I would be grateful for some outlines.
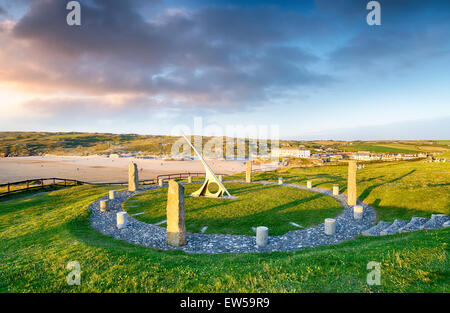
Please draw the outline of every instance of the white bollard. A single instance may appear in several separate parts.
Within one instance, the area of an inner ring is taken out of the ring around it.
[[[106,212],[107,210],[107,208],[108,200],[101,200],[100,203],[100,211],[102,212]]]
[[[109,190],[109,198],[110,200],[114,200],[115,198],[115,190],[111,190],[110,192]]]
[[[192,176],[188,176],[188,182],[189,184],[192,183]]]
[[[159,186],[162,187],[163,187],[164,181],[163,179],[159,179],[158,182]]]
[[[308,180],[307,183],[307,188],[310,189],[312,188],[312,180]]]
[[[116,214],[117,222],[117,228],[121,229],[125,227],[126,227],[128,221],[127,216],[128,216],[126,212],[119,212]]]
[[[339,185],[333,185],[333,195],[335,196],[339,195]]]
[[[283,183],[283,177],[279,177],[278,180],[278,185],[282,185]]]
[[[268,228],[264,226],[260,226],[256,228],[256,243],[257,247],[263,247],[267,245],[268,241]]]
[[[335,233],[335,227],[336,229],[335,221],[336,223],[335,219],[330,218],[326,218],[325,221],[324,227],[324,231],[326,235],[334,235]]]
[[[353,208],[354,215],[354,219],[362,219],[363,215],[363,207],[359,205],[355,206]]]

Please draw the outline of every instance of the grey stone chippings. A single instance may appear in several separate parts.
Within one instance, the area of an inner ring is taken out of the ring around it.
[[[380,221],[378,224],[362,232],[362,235],[367,236],[379,236],[381,231],[382,231],[392,225],[392,223],[390,222]]]
[[[151,186],[143,188],[136,192],[122,191],[116,193],[116,199],[111,201],[109,210],[102,214],[99,209],[99,199],[88,207],[92,211],[91,218],[91,225],[103,234],[132,243],[148,247],[165,250],[180,250],[190,253],[205,253],[209,254],[224,253],[240,253],[286,251],[293,251],[308,247],[336,244],[353,238],[362,232],[372,227],[375,222],[376,217],[374,209],[358,200],[358,204],[364,207],[363,219],[359,220],[353,220],[353,208],[346,204],[346,195],[333,196],[331,190],[316,187],[308,190],[305,186],[290,184],[285,184],[285,186],[317,192],[336,198],[343,207],[343,211],[336,218],[336,234],[330,236],[323,233],[324,223],[304,229],[292,231],[280,236],[269,236],[267,245],[262,248],[256,247],[256,236],[212,234],[186,233],[187,245],[180,247],[172,247],[166,244],[166,229],[139,221],[129,215],[127,227],[119,230],[116,226],[116,213],[122,210],[121,205],[128,198],[138,193],[152,189],[159,188],[159,186]],[[274,182],[262,182],[266,185],[278,185]],[[242,181],[229,181],[238,183]]]
[[[397,233],[410,222],[406,220],[398,220],[396,219],[391,225],[380,232],[380,234],[381,236],[388,235],[396,234]]]
[[[444,223],[450,220],[450,218],[448,215],[442,214],[432,214],[431,218],[424,224],[423,229],[433,229],[442,228]]]
[[[416,231],[422,229],[425,224],[426,224],[428,220],[427,218],[419,217],[412,217],[411,221],[398,232],[403,233]]]

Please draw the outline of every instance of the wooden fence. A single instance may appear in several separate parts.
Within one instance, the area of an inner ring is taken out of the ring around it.
[[[127,185],[129,182],[107,182],[103,183],[87,182],[80,181],[72,179],[58,178],[40,178],[36,179],[33,179],[16,182],[13,182],[4,184],[0,184],[0,196],[18,192],[32,190],[47,187],[62,187],[82,185]],[[167,180],[172,179],[186,179],[190,176],[195,177],[201,177],[205,176],[205,173],[191,173],[187,173],[165,174],[159,175],[154,179],[140,180],[138,184],[145,185],[149,185],[158,183],[159,179]],[[216,174],[219,175],[224,175],[222,174]]]

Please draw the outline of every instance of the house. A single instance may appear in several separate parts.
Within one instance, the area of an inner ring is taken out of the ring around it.
[[[305,158],[310,158],[311,154],[310,150],[302,149],[292,149],[284,148],[280,148],[278,149],[273,151],[274,155],[278,156],[279,157],[286,157]]]

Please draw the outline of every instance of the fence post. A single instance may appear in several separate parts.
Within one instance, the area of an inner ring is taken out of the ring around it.
[[[10,190],[10,184],[8,181],[7,187],[7,191],[9,194]]]
[[[64,186],[67,186],[67,181],[68,180],[64,179]]]
[[[45,186],[44,185],[44,181],[45,180],[41,179],[41,187]]]
[[[55,178],[53,178],[53,185],[57,184],[56,183]]]
[[[29,187],[29,182],[27,179],[26,184],[26,188],[28,191]]]

